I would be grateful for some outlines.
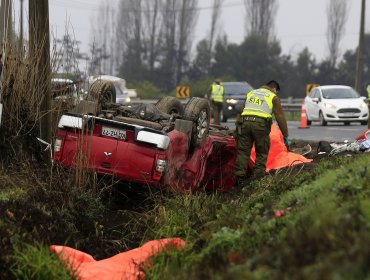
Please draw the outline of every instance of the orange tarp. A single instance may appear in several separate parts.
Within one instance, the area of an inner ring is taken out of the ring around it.
[[[60,246],[54,245],[50,246],[50,250],[58,255],[61,260],[65,262],[67,266],[71,271],[75,271],[79,280],[123,280],[121,279],[130,280],[144,279],[144,275],[142,271],[140,271],[140,266],[148,261],[151,256],[170,248],[180,249],[185,246],[185,242],[178,238],[167,238],[169,239],[154,240],[146,243],[140,247],[126,252],[120,253],[110,258],[97,261],[90,255],[66,246]]]
[[[266,165],[266,171],[288,167],[297,164],[308,163],[312,161],[312,159],[308,159],[303,156],[288,151],[284,143],[283,135],[274,123],[271,128],[270,137],[270,148]],[[253,148],[251,154],[249,166],[252,167],[255,161],[256,155],[254,147]]]

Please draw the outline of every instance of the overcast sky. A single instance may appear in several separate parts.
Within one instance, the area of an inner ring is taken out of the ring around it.
[[[326,10],[329,0],[279,0],[279,8],[277,12],[275,24],[275,33],[281,44],[283,53],[290,54],[294,57],[305,47],[308,47],[315,57],[320,60],[328,55],[327,48],[326,33],[327,19]],[[97,15],[100,4],[107,0],[49,0],[50,20],[51,29],[56,36],[60,38],[64,33],[66,22],[69,22],[73,29],[77,40],[81,41],[81,52],[87,52],[89,43],[91,36],[91,22],[97,19]],[[222,29],[228,36],[230,42],[240,43],[244,37],[244,19],[245,13],[243,0],[224,0],[224,6],[222,10]],[[345,32],[341,44],[342,53],[348,49],[354,49],[358,44],[358,40],[360,17],[361,0],[347,0],[350,7]],[[195,33],[195,41],[198,41],[204,37],[209,29],[211,10],[207,8],[212,5],[213,0],[199,0],[200,12],[197,27]],[[368,33],[370,29],[370,7],[368,3],[366,14],[366,25],[365,29]],[[14,0],[15,4],[15,21],[19,16],[19,0]],[[27,8],[28,4],[26,0],[23,5]],[[109,0],[109,2],[115,2],[118,0]]]

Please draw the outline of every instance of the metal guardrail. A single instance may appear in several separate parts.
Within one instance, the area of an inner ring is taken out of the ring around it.
[[[301,110],[303,99],[291,98],[287,98],[285,99],[281,99],[281,102],[283,110],[292,114],[293,116],[293,114],[301,111]],[[136,99],[131,102],[133,104],[143,103],[146,104],[154,104],[159,100],[155,99]],[[180,100],[182,104],[186,104],[187,103],[189,99],[180,99]]]

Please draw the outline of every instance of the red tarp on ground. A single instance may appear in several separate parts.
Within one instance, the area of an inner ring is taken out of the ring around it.
[[[312,159],[308,159],[303,156],[288,151],[284,143],[283,135],[274,123],[271,128],[270,139],[270,150],[268,155],[268,159],[266,165],[266,171],[288,167],[292,165],[297,164],[308,163],[312,161]],[[254,147],[253,147],[250,160],[249,167],[253,167],[255,161],[256,155]]]
[[[50,250],[55,253],[58,254],[60,259],[67,262],[67,267],[73,271],[77,272],[77,279],[84,280],[120,280],[124,279],[131,280],[143,279],[144,275],[142,271],[140,271],[140,265],[144,264],[149,258],[158,253],[170,248],[180,249],[185,246],[185,242],[179,238],[169,238],[167,239],[155,240],[147,242],[141,247],[125,252],[116,255],[110,258],[97,261],[90,255],[66,246],[60,246],[54,245],[50,246]]]
[[[368,129],[366,130],[361,134],[359,135],[355,138],[358,142],[358,140],[363,140],[370,139],[370,129]]]

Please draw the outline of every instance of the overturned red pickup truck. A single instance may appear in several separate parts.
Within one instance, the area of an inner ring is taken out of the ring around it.
[[[54,147],[54,160],[64,167],[69,168],[82,164],[99,174],[112,176],[131,184],[143,184],[174,189],[212,189],[229,190],[234,184],[235,178],[231,175],[236,158],[235,139],[223,128],[210,125],[210,108],[207,100],[200,98],[192,98],[184,108],[180,101],[172,97],[164,97],[155,104],[141,104],[134,106],[123,106],[118,104],[106,103],[112,98],[111,94],[100,99],[98,108],[92,109],[93,102],[83,104],[74,112],[63,114],[59,121],[57,135]]]
[[[54,147],[54,160],[65,168],[85,167],[99,174],[112,176],[130,184],[145,184],[157,187],[163,187],[175,190],[193,190],[202,188],[225,191],[230,190],[235,183],[235,178],[232,174],[236,159],[236,149],[235,140],[227,127],[210,125],[210,109],[208,101],[202,98],[191,98],[184,107],[178,99],[168,96],[161,99],[155,104],[141,104],[130,106],[112,103],[115,99],[114,86],[107,82],[99,80],[93,84],[89,93],[91,98],[80,103],[73,112],[63,114],[59,121],[57,135]],[[288,151],[284,144],[282,135],[279,129],[273,124],[270,135],[271,144],[265,171],[308,162],[312,161],[302,156]],[[256,153],[252,150],[249,166],[253,166]]]

